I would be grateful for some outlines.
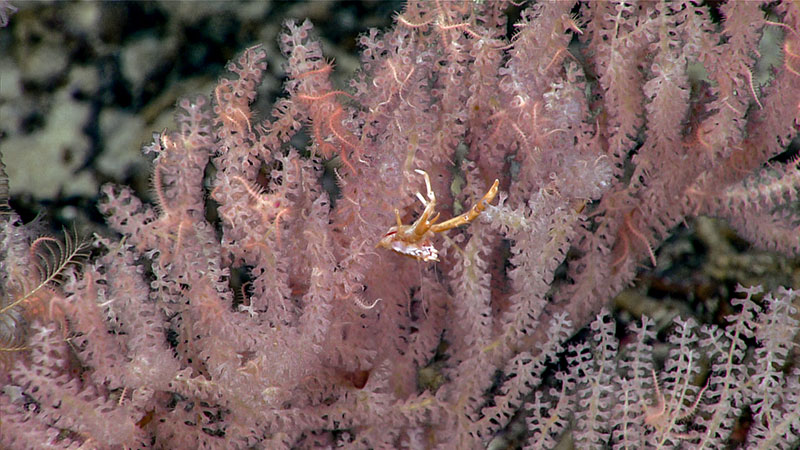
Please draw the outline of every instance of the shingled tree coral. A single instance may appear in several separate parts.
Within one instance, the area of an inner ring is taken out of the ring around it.
[[[711,20],[708,6],[687,2],[546,2],[525,6],[512,24],[506,12],[512,2],[410,2],[388,32],[371,31],[360,38],[362,68],[348,86],[336,86],[310,22],[288,22],[280,43],[287,60],[285,92],[269,114],[251,109],[265,67],[266,51],[257,45],[244,51],[210,94],[179,101],[176,129],[158,133],[144,152],[154,157],[153,186],[158,205],[145,204],[126,187],[105,186],[102,210],[121,237],[92,239],[101,256],[78,269],[64,267],[41,312],[10,287],[30,263],[26,231],[13,214],[3,217],[2,238],[4,294],[0,337],[19,339],[2,378],[0,441],[5,447],[191,448],[348,446],[358,448],[474,448],[484,446],[519,412],[525,411],[529,444],[548,448],[569,434],[579,448],[699,445],[719,448],[746,407],[755,421],[746,442],[765,446],[798,442],[797,373],[783,371],[790,356],[786,342],[798,334],[795,291],[778,290],[759,309],[748,290],[728,328],[698,327],[677,321],[672,351],[663,369],[653,366],[650,323],[645,317],[624,350],[601,307],[632,280],[638,267],[656,260],[658,246],[685,218],[700,214],[723,217],[758,245],[798,253],[798,216],[783,206],[795,201],[800,179],[796,161],[778,157],[797,133],[800,110],[800,11],[794,3],[728,2],[719,7],[722,20]],[[469,225],[425,236],[439,255],[419,261],[376,247],[392,228],[416,222],[434,197],[442,222],[480,204]],[[783,62],[762,86],[753,81],[759,41],[765,29],[781,33]],[[421,384],[417,374],[435,358],[439,381]],[[575,330],[591,322],[591,338],[582,343],[566,342]],[[699,342],[711,369],[698,381]],[[745,341],[756,341],[755,359],[745,357]],[[336,189],[322,186],[332,176]]]

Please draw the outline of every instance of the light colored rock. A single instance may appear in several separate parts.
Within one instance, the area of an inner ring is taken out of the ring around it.
[[[171,64],[175,55],[176,47],[174,39],[159,39],[154,36],[147,36],[127,45],[123,48],[120,60],[121,71],[124,78],[130,85],[131,89],[136,96],[140,95],[143,87],[147,81],[160,71],[164,70],[166,65]]]
[[[89,97],[96,95],[99,91],[100,85],[98,70],[95,66],[81,66],[75,65],[71,70],[66,85],[70,93],[79,93]]]
[[[88,156],[90,149],[90,142],[83,130],[90,118],[90,106],[86,103],[72,100],[66,92],[61,91],[54,97],[58,100],[47,116],[44,128],[31,135],[22,135],[12,136],[3,144],[3,156],[12,194],[29,193],[39,198],[54,198],[60,193],[64,195],[93,195],[97,190],[96,182],[88,171],[78,172]]]
[[[149,143],[152,133],[148,137],[145,129],[145,125],[141,117],[116,109],[107,108],[102,111],[99,117],[99,124],[103,145],[103,150],[96,162],[96,167],[103,173],[119,180],[123,179],[128,171],[136,164],[146,168],[149,164],[140,151],[143,144]]]
[[[43,43],[33,48],[28,55],[20,61],[23,79],[41,85],[48,85],[64,75],[69,61],[69,55],[66,49],[54,43]]]

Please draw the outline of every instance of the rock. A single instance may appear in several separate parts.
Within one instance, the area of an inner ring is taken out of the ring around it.
[[[61,194],[68,196],[75,195],[94,195],[97,190],[96,182],[88,171],[78,172],[87,159],[91,147],[89,138],[83,131],[90,118],[91,111],[88,103],[73,100],[67,92],[62,90],[55,96],[56,102],[46,117],[44,128],[33,134],[12,136],[3,144],[3,158],[6,165],[12,195],[25,192],[40,198],[52,199]]]

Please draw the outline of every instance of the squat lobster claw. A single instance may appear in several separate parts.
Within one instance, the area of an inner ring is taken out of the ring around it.
[[[417,197],[423,204],[425,208],[419,218],[411,225],[403,225],[399,211],[395,208],[396,225],[391,227],[376,245],[422,261],[438,261],[438,252],[431,242],[434,233],[442,232],[471,222],[480,215],[488,203],[494,199],[498,192],[499,180],[495,180],[488,192],[467,212],[440,223],[436,223],[439,217],[438,213],[434,215],[436,200],[428,175],[424,170],[414,170],[424,177],[427,191],[427,200],[418,192]]]

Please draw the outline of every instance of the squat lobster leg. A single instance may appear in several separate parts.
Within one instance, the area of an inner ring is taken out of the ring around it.
[[[437,232],[442,232],[471,222],[479,216],[485,209],[487,203],[492,201],[498,192],[499,181],[496,179],[487,193],[467,212],[443,222],[432,226],[430,231]]]
[[[396,225],[389,229],[377,245],[394,251],[398,253],[424,261],[438,261],[438,252],[430,241],[434,233],[441,232],[470,223],[484,211],[487,203],[492,201],[498,193],[499,180],[495,180],[488,192],[467,212],[444,222],[435,224],[439,217],[438,213],[431,218],[435,211],[436,199],[427,173],[421,170],[415,170],[425,178],[427,194],[427,200],[418,192],[417,197],[423,204],[425,208],[419,218],[412,225],[403,225],[400,216],[399,211],[395,208]]]
[[[417,197],[422,203],[425,208],[422,214],[413,225],[414,229],[414,235],[420,237],[424,236],[431,227],[431,226],[437,219],[439,215],[438,214],[431,220],[427,219],[433,214],[436,204],[436,199],[431,186],[428,174],[424,171],[417,169],[414,171],[424,176],[428,198],[427,203],[423,196],[418,191],[416,194]]]

